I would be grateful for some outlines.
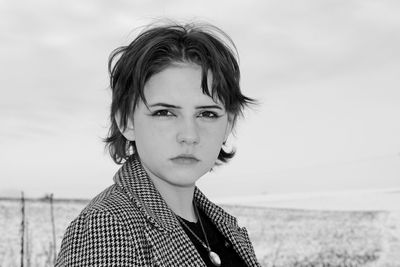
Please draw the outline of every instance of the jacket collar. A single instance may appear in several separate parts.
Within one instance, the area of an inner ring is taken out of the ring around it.
[[[169,232],[180,225],[175,215],[164,200],[141,165],[140,160],[134,155],[128,159],[114,176],[114,183],[124,191],[135,204],[146,219],[161,231],[165,230]],[[217,225],[225,224],[233,227],[237,227],[237,222],[235,218],[224,211],[224,210],[208,200],[198,187],[196,185],[194,192],[194,198],[199,208],[203,210],[208,217]]]

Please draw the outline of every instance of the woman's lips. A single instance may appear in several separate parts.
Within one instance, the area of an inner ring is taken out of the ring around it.
[[[194,157],[183,156],[180,156],[173,158],[170,160],[177,164],[188,165],[195,164],[199,162],[199,160],[198,159]]]

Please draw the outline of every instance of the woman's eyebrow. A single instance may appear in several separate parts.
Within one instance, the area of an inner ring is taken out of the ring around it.
[[[197,106],[194,108],[199,109],[211,109],[209,108],[214,109],[218,109],[223,110],[222,107],[221,107],[218,105],[206,105],[202,106]]]
[[[157,103],[149,105],[149,107],[163,107],[170,108],[181,109],[182,107],[170,104],[164,103]],[[221,106],[217,105],[204,105],[200,106],[196,106],[195,109],[218,109],[223,110],[223,108]]]
[[[162,107],[173,108],[180,109],[181,107],[165,103],[157,103],[149,105],[149,107],[155,107],[159,106]]]

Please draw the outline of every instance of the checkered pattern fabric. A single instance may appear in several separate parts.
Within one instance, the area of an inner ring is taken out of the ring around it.
[[[206,266],[174,214],[168,207],[142,167],[139,160],[132,156],[121,168],[114,177],[114,184],[95,197],[66,230],[56,264],[57,267],[66,266],[149,266]],[[237,252],[249,266],[259,266],[251,243],[245,228],[239,227],[235,218],[227,213],[220,207],[209,201],[196,186],[194,196],[197,204],[231,243]]]

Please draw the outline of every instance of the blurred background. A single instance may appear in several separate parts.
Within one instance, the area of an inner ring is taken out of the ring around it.
[[[41,0],[29,1],[9,1],[0,1],[0,163],[0,196],[19,196],[21,190],[29,197],[40,197],[51,192],[57,198],[91,198],[113,182],[112,178],[119,166],[114,164],[105,149],[102,140],[107,134],[109,123],[108,117],[111,95],[108,86],[107,59],[112,50],[131,41],[137,32],[136,28],[163,17],[185,22],[204,21],[214,24],[228,33],[236,43],[239,52],[242,75],[241,87],[244,93],[259,100],[261,105],[245,113],[245,119],[239,121],[235,137],[229,138],[229,144],[236,147],[237,155],[229,164],[202,178],[198,184],[206,194],[214,198],[263,194],[391,189],[400,187],[400,2],[394,0],[306,1],[275,0],[261,1],[189,1],[177,0],[131,1],[78,0],[60,1]]]

